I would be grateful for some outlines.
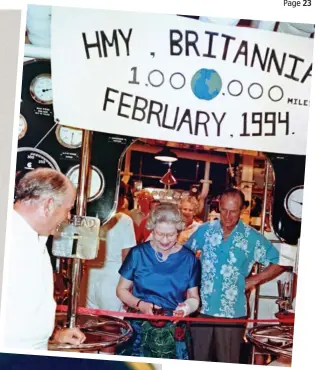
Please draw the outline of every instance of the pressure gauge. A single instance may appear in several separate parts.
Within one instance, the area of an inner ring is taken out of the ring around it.
[[[35,77],[32,81],[30,85],[30,93],[33,99],[38,103],[46,105],[52,104],[53,99],[52,90],[52,84],[51,75],[49,74],[39,74],[39,75]]]
[[[43,151],[35,148],[29,147],[20,147],[17,151],[16,179],[16,185],[22,177],[28,172],[41,167],[50,168],[60,171],[60,169],[57,163],[50,155]]]
[[[88,184],[88,191],[87,198],[88,196],[87,202],[91,202],[98,198],[103,194],[105,187],[105,181],[104,177],[102,173],[97,167],[93,166],[92,165],[89,173]],[[78,187],[79,175],[79,165],[76,165],[70,169],[66,175],[69,178],[76,188]]]
[[[155,198],[157,198],[159,193],[157,192],[159,191],[153,190],[152,192],[152,196]]]
[[[303,193],[304,186],[298,186],[293,188],[287,193],[287,194],[284,201],[284,206],[287,213],[292,219],[296,221],[301,222],[302,218]]]
[[[19,140],[23,138],[25,136],[28,127],[27,122],[25,118],[21,113],[20,116],[19,121],[18,134],[18,138]]]
[[[70,149],[75,149],[81,147],[82,143],[82,130],[60,125],[58,125],[56,129],[56,136],[59,143],[63,146]]]

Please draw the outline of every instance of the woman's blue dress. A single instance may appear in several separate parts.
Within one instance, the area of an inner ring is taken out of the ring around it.
[[[131,249],[119,271],[120,275],[126,279],[133,282],[133,289],[132,293],[135,297],[158,306],[164,309],[172,312],[176,308],[178,304],[185,301],[187,289],[200,286],[200,271],[199,262],[193,252],[188,249],[183,247],[177,252],[169,255],[165,262],[160,262],[156,257],[154,249],[151,247],[150,242],[145,242]],[[145,320],[132,320],[132,325],[134,329],[134,335],[132,340],[122,345],[117,354],[150,357],[155,357],[189,359],[189,334],[185,323],[180,323],[176,325],[168,320],[164,328],[154,328]],[[184,331],[184,335],[176,334]],[[174,350],[171,349],[174,342]]]

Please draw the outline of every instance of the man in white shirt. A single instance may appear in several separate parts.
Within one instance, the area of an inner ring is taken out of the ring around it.
[[[60,172],[46,168],[41,168],[29,172],[21,179],[17,187],[13,215],[11,244],[8,248],[9,262],[9,270],[6,282],[7,286],[7,293],[3,303],[4,327],[1,331],[1,341],[3,347],[15,349],[47,349],[50,336],[54,341],[62,343],[79,344],[85,342],[85,336],[78,328],[54,330],[56,305],[53,295],[54,288],[52,267],[46,246],[47,236],[53,235],[58,225],[70,216],[70,212],[73,207],[76,196],[76,191],[70,180]]]

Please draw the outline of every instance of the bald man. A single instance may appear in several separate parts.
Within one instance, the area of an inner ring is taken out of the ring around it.
[[[2,348],[33,350],[40,349],[44,350],[48,348],[49,338],[59,343],[79,344],[85,341],[85,336],[78,328],[54,330],[56,305],[53,295],[54,288],[52,267],[46,245],[48,236],[54,234],[59,224],[70,218],[70,212],[74,205],[76,194],[76,190],[70,180],[60,172],[45,168],[40,168],[29,172],[21,179],[17,187],[12,219],[12,239],[7,248],[8,259],[6,263],[8,264],[7,289],[6,296],[2,306],[2,315],[4,315],[4,327],[1,331]]]

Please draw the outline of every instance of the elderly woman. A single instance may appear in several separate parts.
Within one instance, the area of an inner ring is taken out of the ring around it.
[[[119,272],[121,276],[117,289],[117,295],[130,310],[150,315],[161,314],[172,316],[186,316],[197,310],[199,303],[198,287],[200,283],[199,263],[194,254],[177,242],[178,234],[184,227],[183,218],[177,206],[169,203],[159,205],[153,209],[150,215],[147,226],[152,232],[152,240],[146,242],[133,247],[123,263]],[[176,323],[171,321],[157,321],[136,319],[131,321],[134,330],[134,334],[131,340],[118,347],[117,354],[134,356],[177,359],[190,359],[191,340],[187,325],[181,321]]]
[[[178,238],[178,242],[183,245],[197,229],[201,224],[202,222],[195,221],[194,218],[197,213],[199,209],[199,203],[197,199],[195,197],[189,196],[189,197],[182,199],[179,206],[181,212],[184,218],[186,225],[185,229],[181,232],[180,233]]]

